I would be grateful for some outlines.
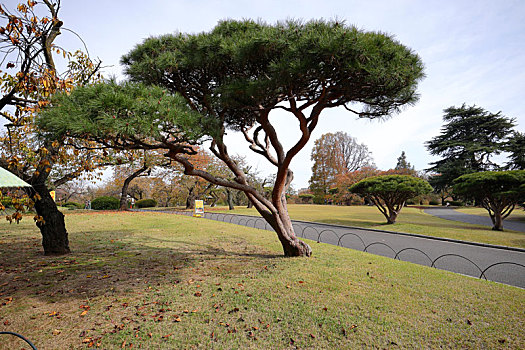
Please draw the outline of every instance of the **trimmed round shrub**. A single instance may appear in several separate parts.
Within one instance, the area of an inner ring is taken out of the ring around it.
[[[439,201],[435,200],[430,200],[429,203],[429,205],[439,205],[440,203]]]
[[[450,203],[449,201],[450,205],[455,206],[464,206],[464,203],[460,201],[450,201]]]
[[[135,204],[137,208],[143,208],[154,207],[157,205],[157,201],[156,201],[153,199],[141,199],[143,200],[138,200]]]
[[[315,196],[312,194],[300,194],[299,197],[300,198],[302,203],[310,203]]]
[[[94,210],[114,210],[119,209],[120,201],[119,199],[112,197],[106,196],[102,196],[104,197],[99,197],[94,199],[91,203],[91,208]]]
[[[71,202],[67,202],[62,205],[64,207],[66,207],[71,210],[79,209],[83,209],[84,207],[85,206],[79,203],[70,201]]]

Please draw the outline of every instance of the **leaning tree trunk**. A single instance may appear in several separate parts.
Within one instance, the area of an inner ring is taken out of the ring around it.
[[[273,220],[270,220],[270,223],[276,232],[283,248],[284,255],[288,257],[311,256],[312,251],[310,246],[308,244],[297,238],[294,231],[291,220],[287,211],[273,215]]]
[[[120,202],[119,206],[119,210],[128,210],[127,205],[127,201],[129,184],[130,184],[132,180],[139,176],[148,170],[148,168],[145,164],[144,166],[136,171],[127,178],[125,179],[121,192]]]
[[[286,207],[286,199],[284,195],[281,200],[276,203],[272,201],[274,206],[279,209],[275,212],[270,212],[265,208],[253,197],[249,194],[247,194],[250,201],[261,215],[272,227],[274,229],[283,248],[284,255],[290,257],[311,256],[312,250],[308,244],[297,238],[295,234],[293,226]]]
[[[35,209],[38,215],[42,217],[44,221],[36,223],[42,234],[42,247],[43,245],[45,255],[56,255],[67,254],[71,252],[69,247],[68,234],[65,226],[64,215],[59,211],[55,202],[51,196],[45,183],[40,184],[34,184],[33,188],[30,192],[36,191],[41,198],[35,202]]]
[[[170,150],[168,156],[184,166],[184,174],[189,175],[198,176],[210,182],[211,184],[240,190],[244,192],[260,214],[272,227],[275,231],[283,247],[284,255],[288,257],[311,256],[312,250],[310,246],[296,237],[291,220],[288,213],[285,193],[293,178],[293,173],[284,166],[278,172],[270,200],[247,184],[246,178],[235,162],[230,159],[227,155],[223,144],[219,144],[222,154],[222,160],[227,164],[237,177],[234,183],[214,176],[204,171],[195,169],[194,165],[189,162],[187,158],[177,153],[177,149]],[[215,150],[214,154],[219,154],[220,152]]]

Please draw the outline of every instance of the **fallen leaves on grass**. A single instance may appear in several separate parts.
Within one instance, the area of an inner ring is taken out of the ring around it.
[[[80,305],[79,308],[84,310],[80,315],[81,317],[85,316],[88,312],[88,311],[90,308],[90,306],[86,305]]]
[[[4,299],[6,301],[3,301],[0,305],[0,307],[5,306],[9,304],[13,301],[13,298],[12,297],[9,297]]]
[[[355,333],[357,330],[357,328],[358,326],[354,324],[349,327],[349,330],[353,330]],[[347,331],[345,328],[342,328],[342,332],[343,336],[346,336],[348,332]]]

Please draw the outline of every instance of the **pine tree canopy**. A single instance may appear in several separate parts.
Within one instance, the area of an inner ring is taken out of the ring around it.
[[[370,118],[386,116],[398,112],[402,106],[416,102],[417,98],[416,89],[418,81],[423,78],[423,64],[417,55],[388,35],[374,32],[365,32],[339,22],[322,20],[303,23],[296,21],[287,21],[272,25],[261,22],[228,20],[220,22],[210,33],[165,35],[148,39],[122,58],[122,62],[126,67],[126,72],[132,80],[163,86],[171,92],[178,92],[187,99],[192,108],[204,114],[212,114],[225,121],[228,126],[235,128],[252,125],[255,117],[253,113],[261,109],[284,108],[280,103],[290,101],[304,108],[318,103],[320,108],[343,106],[356,109],[361,116]]]

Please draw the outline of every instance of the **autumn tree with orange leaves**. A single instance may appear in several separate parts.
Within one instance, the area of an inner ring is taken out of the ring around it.
[[[2,5],[0,9],[0,114],[4,120],[5,131],[0,134],[0,165],[32,185],[26,190],[27,200],[33,202],[36,212],[35,221],[42,234],[42,242],[45,254],[64,254],[70,252],[68,238],[63,215],[58,209],[49,193],[49,188],[57,186],[77,177],[83,172],[93,170],[102,157],[99,153],[91,151],[83,151],[74,146],[89,143],[85,141],[60,138],[52,141],[39,138],[39,131],[34,123],[36,114],[49,103],[49,98],[56,92],[70,93],[75,86],[89,83],[100,79],[99,71],[100,63],[95,64],[83,52],[70,53],[54,43],[64,25],[58,16],[61,5],[60,0],[52,2],[48,0],[38,1],[29,1],[20,4],[14,9],[9,9]],[[54,60],[58,58],[66,60],[67,70],[59,73]]]
[[[354,175],[353,173],[363,168],[374,168],[375,166],[370,152],[365,144],[361,144],[353,137],[344,132],[339,131],[335,133],[328,133],[324,134],[314,142],[314,146],[311,153],[311,159],[314,163],[312,167],[312,174],[309,181],[310,185],[310,190],[318,197],[325,199],[334,200],[339,203],[347,203],[355,196],[347,191],[347,187],[352,184],[348,180]]]

